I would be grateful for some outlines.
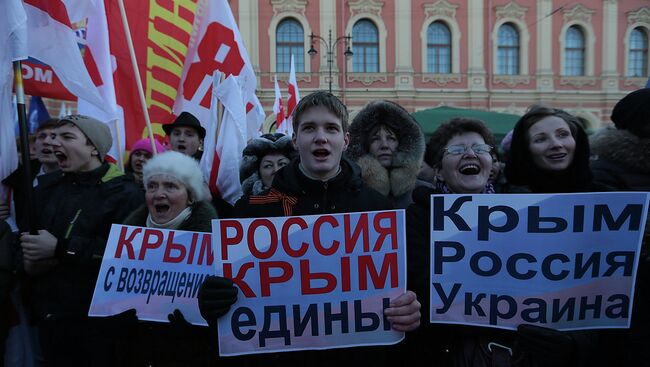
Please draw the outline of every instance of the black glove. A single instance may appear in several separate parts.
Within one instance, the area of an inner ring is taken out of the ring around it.
[[[518,326],[517,331],[517,345],[516,349],[530,364],[523,365],[546,366],[564,366],[570,364],[574,356],[575,350],[575,342],[569,333],[534,325],[524,324]]]
[[[216,325],[218,318],[225,314],[229,311],[230,307],[237,299],[238,290],[230,279],[216,276],[207,276],[199,289],[198,296],[198,303],[200,312],[203,318],[207,321],[210,326]]]

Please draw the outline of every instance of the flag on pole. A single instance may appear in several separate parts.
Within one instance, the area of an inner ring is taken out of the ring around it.
[[[75,96],[82,96],[88,101],[100,109],[105,110],[106,106],[90,76],[79,51],[76,34],[71,24],[84,20],[95,7],[95,1],[81,0],[59,0],[55,1],[43,0],[24,0],[25,10],[27,15],[28,55],[50,66],[65,87]]]
[[[28,132],[31,134],[35,133],[42,123],[50,119],[49,113],[43,102],[42,98],[38,96],[31,96],[30,98],[29,111],[27,116],[28,124]]]
[[[96,86],[104,104],[104,108],[99,108],[83,96],[79,97],[77,106],[79,114],[91,116],[107,124],[113,138],[113,143],[107,155],[117,161],[122,162],[122,153],[125,149],[124,120],[120,110],[117,105],[113,77],[113,68],[109,43],[109,34],[104,1],[99,1],[96,7],[92,8],[88,14],[86,30],[84,59],[86,64],[95,66],[101,84]]]
[[[233,205],[242,195],[241,185],[239,177],[239,169],[243,150],[246,145],[247,130],[246,111],[240,86],[236,77],[230,75],[222,83],[216,82],[217,77],[213,76],[213,88],[212,105],[217,106],[217,100],[221,101],[223,108],[223,114],[220,126],[217,120],[216,108],[210,120],[209,132],[214,132],[219,125],[219,131],[214,150],[210,150],[212,162],[208,162],[208,159],[203,159],[201,163],[205,177],[212,193],[220,195],[222,199]],[[214,139],[214,135],[206,135],[206,139]]]
[[[66,103],[62,101],[61,104],[59,111],[58,118],[60,119],[64,117],[65,116],[70,115],[70,112],[67,107]]]
[[[280,133],[287,134],[287,123],[285,118],[283,105],[282,100],[281,92],[277,80],[277,75],[274,80],[275,96],[273,107],[273,111],[276,116],[276,131]]]
[[[215,71],[213,75],[211,101],[210,119],[206,131],[206,135],[203,142],[204,152],[201,157],[200,165],[204,178],[205,182],[207,182],[211,193],[216,194],[218,190],[216,184],[216,174],[218,173],[219,163],[219,159],[216,152],[216,143],[217,131],[219,127],[219,113],[218,108],[219,102],[217,93],[223,73]]]
[[[287,120],[288,130],[286,134],[289,135],[293,134],[293,124],[292,115],[294,110],[296,106],[300,100],[300,95],[297,83],[296,76],[294,61],[294,57],[292,53],[291,57],[290,68],[289,82],[288,87],[287,110]]]
[[[0,50],[0,180],[5,178],[18,166],[18,158],[15,141],[14,128],[15,119],[13,115],[12,102],[13,73],[12,62],[27,58],[27,37],[26,32],[27,18],[21,0],[2,0],[0,4],[0,42],[3,46]],[[4,190],[0,184],[0,196],[4,202],[6,198]]]
[[[181,87],[176,99],[173,110],[176,115],[184,111],[192,112],[205,126],[210,120],[210,105],[213,73],[218,70],[228,77],[232,75],[237,77],[238,82],[242,87],[243,92],[242,96],[246,115],[246,139],[257,137],[264,118],[263,109],[255,93],[257,81],[254,71],[227,0],[214,0],[200,3],[207,8],[196,13],[194,38],[189,46],[184,66]]]

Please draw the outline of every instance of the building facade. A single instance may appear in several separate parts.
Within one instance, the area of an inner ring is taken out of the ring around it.
[[[616,102],[630,91],[645,86],[649,75],[650,1],[646,0],[464,0],[230,0],[231,6],[258,77],[258,94],[269,115],[274,98],[273,77],[283,82],[288,79],[290,55],[294,55],[299,87],[302,95],[314,90],[329,88],[345,102],[353,114],[371,100],[386,99],[398,102],[411,112],[443,105],[521,114],[532,104],[541,103],[564,109],[581,117],[592,129],[608,123],[611,110]],[[270,115],[265,124],[265,132],[271,127],[274,117]],[[345,56],[348,46],[354,55]],[[308,52],[312,47],[317,52],[312,56]],[[286,84],[281,82],[281,88],[286,92]],[[351,42],[346,42],[345,36],[351,36]]]

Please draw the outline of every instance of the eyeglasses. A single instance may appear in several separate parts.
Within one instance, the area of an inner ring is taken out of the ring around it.
[[[452,145],[447,147],[443,149],[447,154],[454,155],[460,155],[465,153],[470,148],[475,154],[479,155],[488,154],[492,151],[493,147],[487,144],[475,144],[470,147],[463,145]]]

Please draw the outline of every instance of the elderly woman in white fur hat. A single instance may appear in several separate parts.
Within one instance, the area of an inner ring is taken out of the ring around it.
[[[145,163],[143,171],[146,203],[125,219],[125,224],[146,227],[205,232],[212,232],[211,220],[217,218],[217,213],[210,203],[210,194],[204,182],[198,162],[191,157],[175,151],[170,151],[157,155]],[[173,314],[169,315],[170,324],[164,324],[147,322],[141,323],[138,329],[134,349],[129,351],[129,359],[143,365],[168,366],[175,365],[205,365],[212,362],[218,358],[214,342],[215,338],[207,328],[196,328],[187,323],[179,310],[175,310]],[[212,320],[226,313],[237,298],[237,291],[231,280],[216,276],[207,276],[204,281],[205,286],[199,294],[199,303],[203,302],[201,292],[210,293],[209,306],[201,308],[206,310],[206,314],[202,314],[204,318]]]
[[[266,134],[251,140],[243,151],[243,158],[240,167],[240,178],[242,182],[242,189],[244,197],[255,195],[262,195],[268,192],[271,186],[274,176],[280,169],[288,164],[297,154],[292,142],[291,137],[278,133]]]
[[[361,173],[365,184],[386,196],[391,200],[395,208],[406,208],[412,201],[411,194],[416,185],[417,178],[423,158],[425,147],[424,137],[418,124],[402,106],[390,101],[382,100],[368,103],[355,117],[349,129],[350,137],[350,143],[347,150],[347,155],[361,167]]]

